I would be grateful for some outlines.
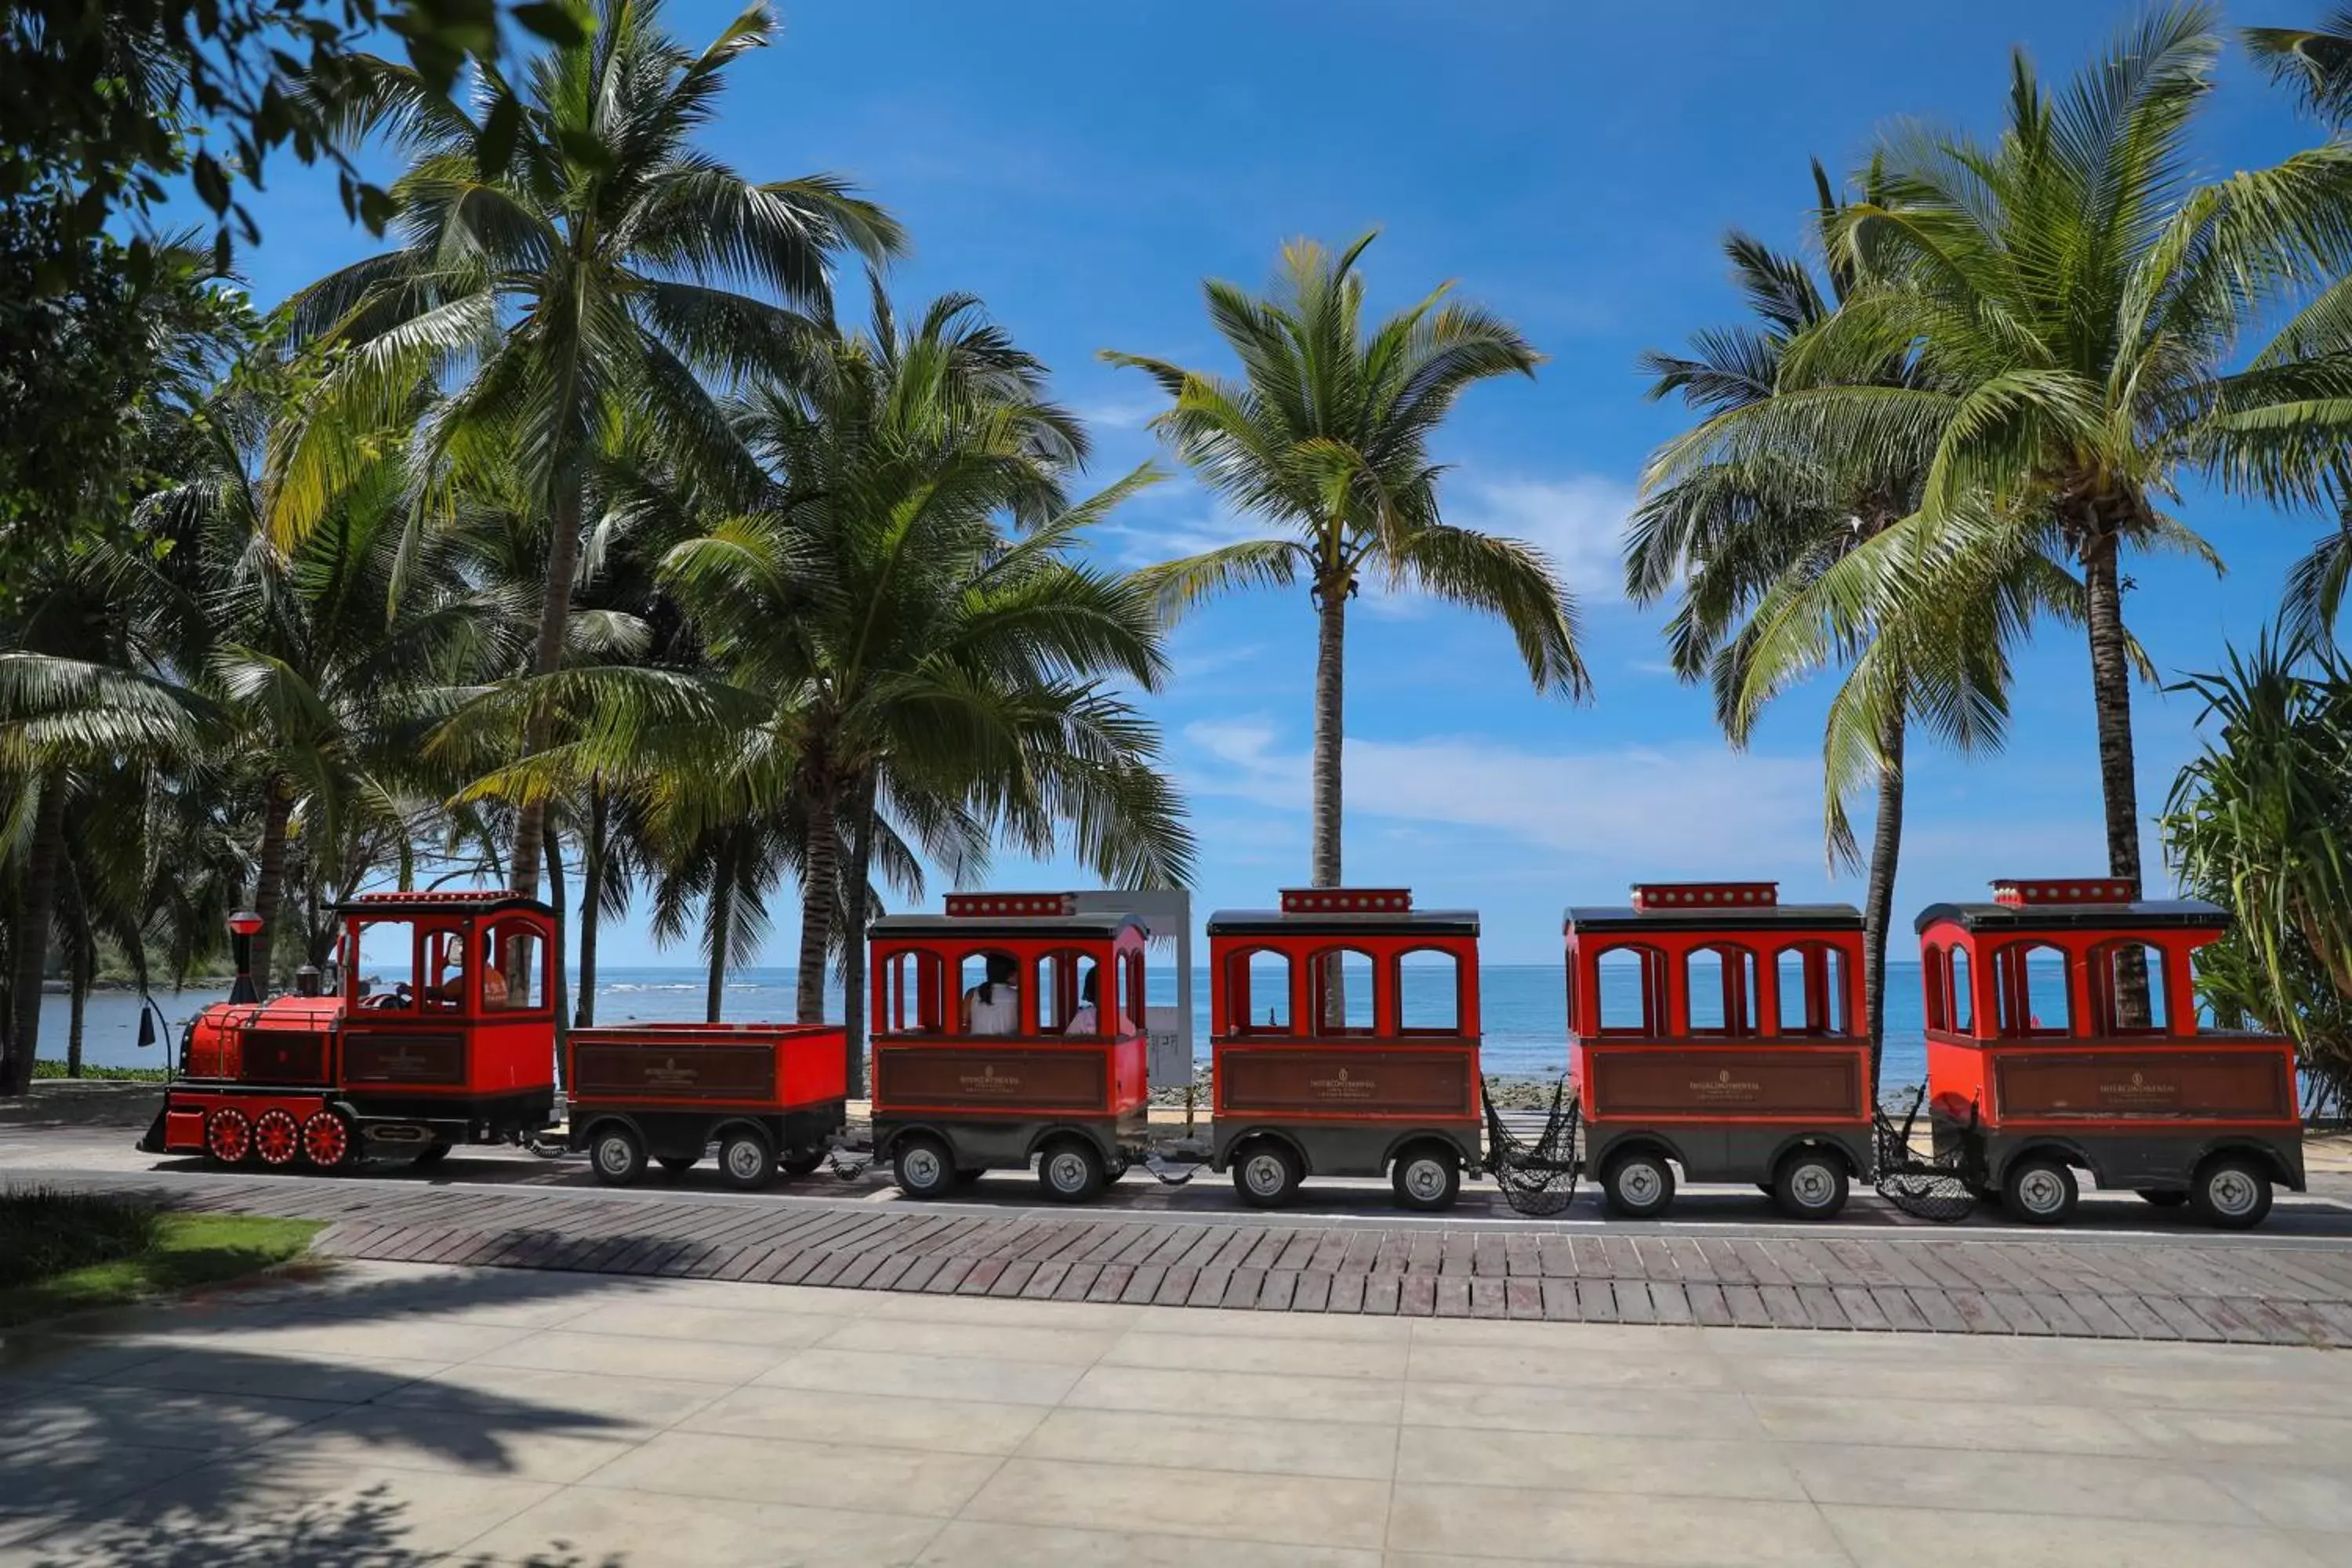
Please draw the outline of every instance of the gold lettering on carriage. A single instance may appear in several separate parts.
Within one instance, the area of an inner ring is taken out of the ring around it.
[[[698,1083],[699,1072],[694,1066],[680,1067],[674,1057],[667,1057],[660,1067],[648,1066],[644,1070],[644,1078],[648,1085],[666,1087],[687,1087]]]
[[[967,1093],[1008,1097],[1017,1093],[1023,1085],[1019,1075],[999,1075],[992,1064],[984,1064],[978,1074],[962,1074],[958,1082]]]
[[[1720,1102],[1750,1100],[1761,1094],[1761,1084],[1752,1080],[1734,1079],[1730,1069],[1720,1069],[1714,1079],[1698,1079],[1691,1080],[1686,1087],[1697,1100]]]
[[[2109,1103],[2126,1105],[2148,1105],[2168,1103],[2178,1097],[2178,1086],[2168,1082],[2148,1082],[2143,1071],[2133,1071],[2128,1081],[2104,1082],[2099,1085],[2100,1096]]]
[[[1377,1091],[1377,1082],[1369,1079],[1351,1079],[1349,1069],[1343,1066],[1338,1069],[1335,1077],[1310,1080],[1310,1085],[1323,1099],[1337,1100],[1360,1100],[1371,1098]]]

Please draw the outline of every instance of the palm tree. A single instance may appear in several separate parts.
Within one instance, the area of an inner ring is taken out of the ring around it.
[[[1585,696],[1590,683],[1576,642],[1576,612],[1543,552],[1526,543],[1453,525],[1442,520],[1431,441],[1463,392],[1481,380],[1532,373],[1539,356],[1509,324],[1477,306],[1445,301],[1445,287],[1366,331],[1362,323],[1363,283],[1355,265],[1375,235],[1367,233],[1337,255],[1304,239],[1286,246],[1270,291],[1260,298],[1223,280],[1203,284],[1211,321],[1242,364],[1238,381],[1140,355],[1106,352],[1106,360],[1144,370],[1174,402],[1154,426],[1214,494],[1282,531],[1155,567],[1149,579],[1171,614],[1242,586],[1289,587],[1303,578],[1318,614],[1312,777],[1312,874],[1315,886],[1339,886],[1341,868],[1343,675],[1346,608],[1365,573],[1499,616],[1512,632],[1537,689]]]
[[[2250,54],[2276,82],[2295,93],[2302,107],[2339,130],[2352,118],[2352,5],[2338,5],[2317,28],[2252,27],[2241,30],[2241,37]]]
[[[544,678],[561,667],[578,571],[588,477],[603,430],[634,426],[659,429],[675,459],[751,487],[757,479],[708,384],[791,364],[811,325],[800,310],[830,309],[829,258],[846,247],[877,261],[902,248],[898,225],[830,174],[765,183],[746,179],[695,145],[737,58],[772,40],[777,24],[765,4],[751,5],[698,55],[671,39],[652,0],[596,0],[593,28],[531,58],[518,87],[486,79],[478,120],[439,97],[414,69],[378,59],[358,61],[353,128],[386,131],[411,164],[392,189],[404,245],[316,283],[296,300],[297,335],[340,355],[305,432],[278,453],[278,537],[289,543],[314,523],[355,450],[349,433],[384,426],[421,381],[449,388],[419,436],[419,467],[439,478],[426,498],[444,500],[476,470],[519,462],[549,536],[530,670]],[[509,878],[519,891],[537,892],[548,804],[540,796],[518,810]],[[528,714],[519,740],[524,756],[547,742],[551,715]]]
[[[1735,744],[1746,745],[1765,703],[1788,683],[1824,663],[1843,663],[1847,671],[1827,716],[1823,736],[1825,830],[1832,867],[1860,863],[1846,807],[1848,795],[1874,784],[1874,837],[1865,863],[1864,986],[1874,1073],[1885,1034],[1885,963],[1902,839],[1906,738],[1915,724],[1962,749],[1999,744],[2005,719],[2008,670],[2000,622],[1927,626],[1880,605],[1860,635],[1842,635],[1832,624],[1810,641],[1781,635],[1786,619],[1805,613],[1823,581],[1916,510],[1933,441],[1924,437],[1904,453],[1828,441],[1756,453],[1714,454],[1657,467],[1627,532],[1628,595],[1640,604],[1672,596],[1677,605],[1666,629],[1672,663],[1682,679],[1712,681],[1718,721]],[[1775,399],[1800,401],[1816,390],[1785,374],[1787,348],[1875,283],[1848,251],[1829,243],[1845,204],[1816,162],[1816,237],[1829,263],[1825,287],[1802,262],[1734,231],[1723,247],[1755,321],[1695,334],[1688,354],[1645,353],[1654,398],[1675,395],[1709,419],[1736,418]],[[1914,392],[1927,384],[1916,355],[1896,355],[1871,369],[1868,385]],[[2016,568],[2027,579],[2060,578],[2036,555]]]

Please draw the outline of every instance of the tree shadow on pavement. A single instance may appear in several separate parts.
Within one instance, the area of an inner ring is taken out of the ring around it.
[[[37,1568],[421,1568],[431,1563],[448,1568],[491,1568],[488,1555],[421,1550],[408,1542],[414,1530],[407,1505],[377,1486],[355,1498],[254,1510],[216,1529],[152,1526],[126,1521],[95,1529],[54,1553],[35,1545],[30,1561]],[[524,1568],[627,1568],[624,1554],[536,1553],[520,1560]]]

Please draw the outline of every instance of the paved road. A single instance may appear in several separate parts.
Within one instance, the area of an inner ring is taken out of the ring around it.
[[[1776,1224],[1756,1194],[1722,1188],[1691,1194],[1670,1220],[1643,1226],[1601,1221],[1587,1196],[1559,1220],[1518,1220],[1489,1193],[1442,1220],[1399,1216],[1378,1184],[1324,1183],[1296,1210],[1271,1216],[1239,1208],[1225,1186],[1164,1189],[1133,1173],[1103,1204],[1080,1210],[1034,1207],[1033,1182],[996,1175],[951,1203],[910,1205],[879,1182],[814,1179],[761,1195],[728,1193],[704,1173],[619,1193],[591,1185],[577,1162],[541,1162],[517,1152],[452,1158],[429,1177],[396,1170],[336,1179],[208,1171],[193,1162],[136,1155],[121,1129],[0,1129],[0,1178],[146,1192],[187,1206],[323,1217],[322,1251],[352,1258],[839,1287],[900,1292],[1307,1312],[2352,1345],[2352,1212],[2324,1196],[2283,1203],[2270,1226],[2250,1236],[2217,1236],[2123,1194],[2086,1200],[2082,1225],[2052,1233],[1986,1220],[1944,1230],[1864,1199],[1849,1222],[1815,1227]]]

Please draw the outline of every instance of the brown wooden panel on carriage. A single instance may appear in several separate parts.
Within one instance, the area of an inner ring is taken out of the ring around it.
[[[1256,1115],[1273,1113],[1463,1118],[1478,1114],[1474,1054],[1467,1049],[1438,1050],[1381,1046],[1327,1045],[1306,1049],[1238,1045],[1221,1046],[1215,1058],[1216,1101],[1220,1113]]]
[[[574,1100],[638,1098],[770,1101],[775,1095],[775,1052],[766,1045],[590,1043],[573,1046],[570,1092]]]
[[[327,1081],[328,1037],[324,1033],[247,1027],[241,1033],[239,1078],[246,1082],[275,1084],[323,1084]]]
[[[2000,1120],[2109,1118],[2205,1121],[2293,1121],[2299,1113],[2285,1054],[2274,1046],[2254,1049],[2116,1049],[2094,1052],[2038,1049],[2011,1042],[1993,1053],[1994,1108]]]
[[[1779,1046],[1769,1048],[1664,1048],[1644,1045],[1591,1048],[1585,1110],[1588,1119],[1706,1115],[1770,1117],[1814,1116],[1833,1120],[1862,1120],[1869,1115],[1864,1087],[1864,1064],[1858,1050]]]
[[[347,1031],[343,1046],[343,1081],[355,1084],[464,1085],[467,1081],[467,1037],[461,1034],[381,1033],[371,1031]]]
[[[969,1042],[942,1046],[878,1042],[875,1054],[876,1100],[878,1114],[907,1108],[1102,1111],[1108,1103],[1108,1049],[1024,1049]]]

